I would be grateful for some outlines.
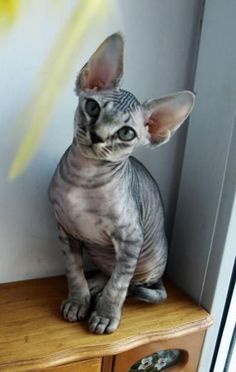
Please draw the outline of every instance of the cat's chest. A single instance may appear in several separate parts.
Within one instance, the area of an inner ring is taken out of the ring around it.
[[[61,193],[60,202],[55,207],[55,212],[58,220],[70,234],[82,240],[95,242],[98,244],[104,244],[109,242],[109,233],[112,229],[112,227],[117,220],[122,219],[121,210],[122,198],[119,198],[117,194],[111,186],[100,189],[89,189],[76,187]]]

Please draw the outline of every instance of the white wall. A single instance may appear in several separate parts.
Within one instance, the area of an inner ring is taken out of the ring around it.
[[[54,169],[61,155],[71,141],[73,122],[73,115],[76,104],[76,98],[73,92],[73,86],[76,73],[101,41],[112,32],[121,30],[126,38],[126,59],[124,87],[135,93],[140,100],[163,95],[176,90],[191,88],[192,82],[195,43],[197,39],[200,2],[193,0],[148,0],[120,0],[117,4],[117,8],[103,24],[97,19],[86,35],[76,67],[69,77],[67,86],[53,113],[49,128],[45,134],[42,145],[28,168],[15,182],[11,183],[7,180],[7,173],[19,142],[19,133],[16,128],[18,119],[35,91],[40,80],[39,71],[60,30],[76,1],[61,0],[58,7],[53,0],[30,1],[22,0],[24,8],[19,15],[13,28],[5,35],[1,37],[0,62],[0,178],[1,185],[0,192],[0,282],[12,281],[28,278],[54,275],[63,272],[63,261],[58,247],[55,223],[47,197],[47,188]],[[170,232],[174,212],[186,132],[186,125],[170,143],[155,151],[145,149],[138,154],[158,180],[162,191],[167,211],[167,224]]]

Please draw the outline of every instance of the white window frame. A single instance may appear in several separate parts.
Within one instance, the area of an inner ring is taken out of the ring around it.
[[[212,314],[214,320],[214,324],[207,333],[199,369],[200,372],[210,371],[211,363],[226,299],[235,256],[236,237],[232,227],[235,223],[236,205],[235,199],[236,177],[236,47],[235,39],[236,31],[235,15],[236,11],[236,2],[232,0],[225,2],[221,0],[206,0],[205,4],[195,80],[194,89],[196,93],[196,106],[191,116],[187,137],[177,206],[169,258],[168,275],[192,297]]]
[[[224,326],[223,332],[220,340],[216,358],[214,365],[212,369],[214,368],[213,372],[221,372],[225,370],[224,368],[227,368],[227,372],[235,372],[236,366],[236,344],[234,343],[231,351],[231,343],[233,340],[235,328],[236,318],[235,310],[236,308],[236,287],[234,283],[234,287],[228,310],[227,311],[227,315]],[[235,215],[236,218],[236,212]]]

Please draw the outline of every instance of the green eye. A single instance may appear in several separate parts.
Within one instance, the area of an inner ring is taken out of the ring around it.
[[[100,108],[98,103],[95,100],[91,99],[87,99],[86,103],[85,104],[85,109],[88,115],[92,118],[97,118],[100,112]]]
[[[125,126],[121,128],[117,133],[120,140],[125,141],[129,141],[133,140],[136,136],[136,134],[134,130],[131,127]]]

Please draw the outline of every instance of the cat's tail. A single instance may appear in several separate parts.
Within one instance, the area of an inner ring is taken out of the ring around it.
[[[139,300],[151,303],[160,303],[166,300],[167,296],[167,293],[162,281],[163,280],[159,280],[158,282],[149,286],[148,284],[142,285],[136,285],[130,284],[129,288],[128,293],[129,294],[139,299]]]

